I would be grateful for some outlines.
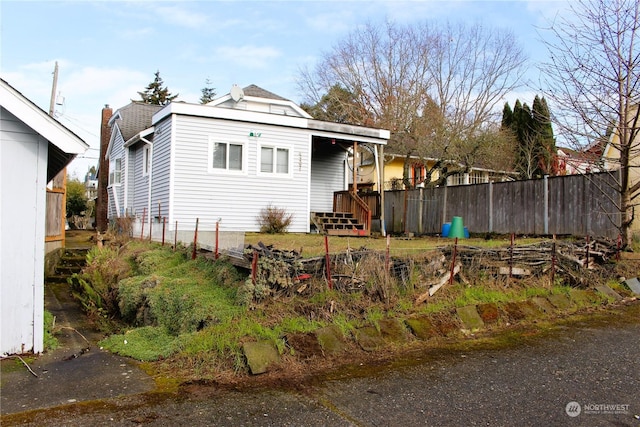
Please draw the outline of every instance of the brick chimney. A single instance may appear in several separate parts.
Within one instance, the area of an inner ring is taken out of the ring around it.
[[[114,113],[107,103],[102,111],[100,138],[100,147],[98,179],[98,193],[96,203],[96,229],[102,233],[106,232],[108,228],[108,221],[107,217],[108,207],[108,195],[107,191],[109,174],[109,161],[105,158],[111,135],[111,130],[108,123]]]

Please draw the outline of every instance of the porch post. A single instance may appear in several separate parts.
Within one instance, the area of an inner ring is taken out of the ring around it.
[[[354,194],[357,194],[357,176],[358,178],[357,169],[358,160],[357,162],[358,150],[358,145],[357,141],[353,141],[353,179],[352,190]]]

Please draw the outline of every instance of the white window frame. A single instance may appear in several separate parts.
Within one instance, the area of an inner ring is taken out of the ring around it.
[[[291,178],[293,175],[293,148],[286,145],[263,143],[258,145],[258,151],[257,174],[264,176],[276,177]],[[268,149],[272,149],[274,155],[272,165],[272,171],[268,172],[262,171],[262,155],[263,149]],[[278,172],[273,170],[277,165],[277,154],[278,150],[287,150],[287,172]]]
[[[118,157],[109,162],[109,186],[117,185],[121,185],[122,177],[122,158]]]
[[[143,146],[142,154],[143,152],[142,159],[142,176],[148,176],[151,168],[151,147],[148,143]]]
[[[207,162],[208,166],[207,169],[209,173],[222,174],[247,175],[247,159],[248,155],[247,150],[247,144],[243,142],[231,141],[223,141],[218,138],[210,137],[209,136]],[[225,168],[221,168],[213,167],[213,157],[215,144],[223,144],[227,145],[227,149],[225,163]],[[229,169],[229,155],[230,153],[229,146],[240,146],[242,151],[241,166],[241,170]]]

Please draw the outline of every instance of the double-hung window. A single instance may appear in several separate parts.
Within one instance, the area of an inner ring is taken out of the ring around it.
[[[236,143],[222,142],[211,140],[209,144],[209,172],[216,172],[226,171],[237,172],[243,172],[245,168],[244,163],[244,145],[241,143]]]
[[[110,162],[109,185],[121,184],[122,158],[116,158],[114,162]]]
[[[266,174],[289,175],[290,173],[290,158],[291,150],[286,147],[282,147],[266,145],[260,146],[260,173]]]

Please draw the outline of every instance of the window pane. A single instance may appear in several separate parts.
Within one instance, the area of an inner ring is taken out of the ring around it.
[[[288,173],[289,165],[288,166],[289,160],[289,150],[287,149],[279,149],[281,148],[277,149],[277,167],[276,172],[279,173]]]
[[[226,169],[227,148],[227,144],[223,143],[215,143],[213,149],[213,156],[212,167],[215,168]]]
[[[261,166],[260,171],[269,173],[273,172],[273,148],[269,147],[261,147]]]
[[[237,145],[229,144],[229,170],[242,170],[242,145]]]

